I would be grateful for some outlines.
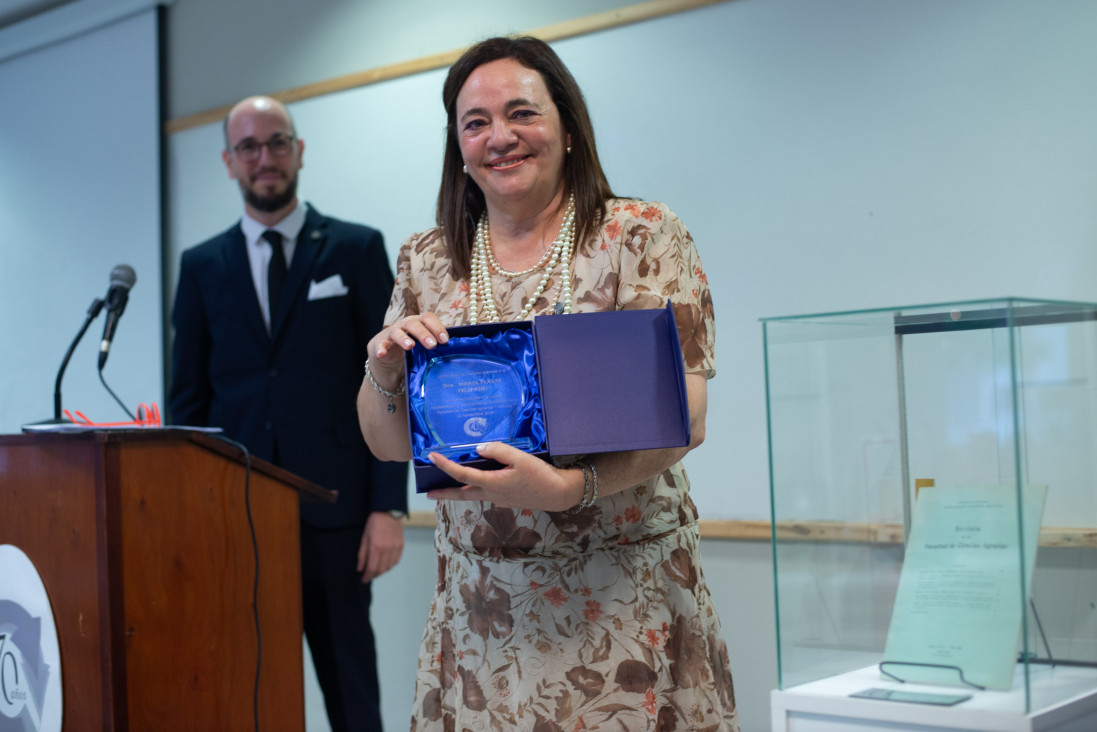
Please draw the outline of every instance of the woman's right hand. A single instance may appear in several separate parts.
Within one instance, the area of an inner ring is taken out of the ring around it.
[[[404,352],[409,351],[418,343],[429,350],[448,341],[448,333],[438,317],[432,311],[418,315],[413,315],[402,318],[375,335],[368,343],[367,353],[374,378],[385,378],[386,383],[393,383],[399,380],[403,373]]]

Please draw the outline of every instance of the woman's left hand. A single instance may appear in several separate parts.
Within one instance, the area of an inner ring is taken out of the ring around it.
[[[583,472],[580,468],[562,469],[512,446],[497,441],[478,445],[477,453],[482,457],[496,461],[505,467],[497,470],[481,470],[459,464],[437,453],[430,453],[429,458],[434,465],[464,486],[433,490],[426,494],[431,500],[469,500],[488,501],[500,507],[554,511],[564,511],[579,504],[585,493]]]

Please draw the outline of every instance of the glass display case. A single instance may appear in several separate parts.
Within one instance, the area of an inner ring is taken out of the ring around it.
[[[1016,598],[1017,632],[1006,641],[1012,676],[1007,690],[988,690],[961,677],[934,680],[928,690],[971,692],[974,707],[1025,714],[1097,692],[1097,304],[1007,298],[1003,299],[763,319],[780,690],[846,676],[853,679],[837,693],[847,696],[865,686],[912,689],[886,667],[906,659],[888,657],[897,593],[912,572],[909,559],[922,544],[908,544],[919,492],[992,487],[1020,505],[1035,485],[1043,498],[1042,512],[1011,511],[1008,549],[998,553],[996,591]],[[951,606],[971,613],[988,570],[969,574],[963,591],[928,591],[918,598],[935,613]],[[1025,521],[1032,537],[1039,537],[1033,568],[1025,563]],[[917,520],[938,526],[951,518],[939,512]]]

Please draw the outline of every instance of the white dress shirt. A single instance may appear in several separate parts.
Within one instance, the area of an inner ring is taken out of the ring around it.
[[[263,317],[269,334],[271,327],[271,315],[269,311],[268,270],[271,257],[271,246],[263,236],[266,231],[273,229],[282,234],[284,251],[288,269],[291,265],[296,246],[297,238],[304,224],[307,209],[299,202],[296,208],[274,226],[266,226],[252,218],[245,212],[240,225],[246,240],[246,247],[253,281]]]

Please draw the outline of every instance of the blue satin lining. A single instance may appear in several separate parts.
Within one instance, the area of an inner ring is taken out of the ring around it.
[[[545,452],[545,430],[532,331],[520,328],[507,328],[492,334],[452,338],[445,344],[430,350],[417,346],[409,353],[408,378],[409,419],[411,423],[412,453],[415,460],[421,464],[429,464],[426,456],[437,447],[425,424],[420,419],[418,405],[422,405],[421,382],[427,364],[433,357],[457,354],[471,354],[493,356],[511,363],[519,364],[526,375],[527,398],[516,420],[516,437],[529,437],[533,446],[526,451],[533,453]],[[451,458],[456,462],[467,462],[480,457],[474,449]]]

